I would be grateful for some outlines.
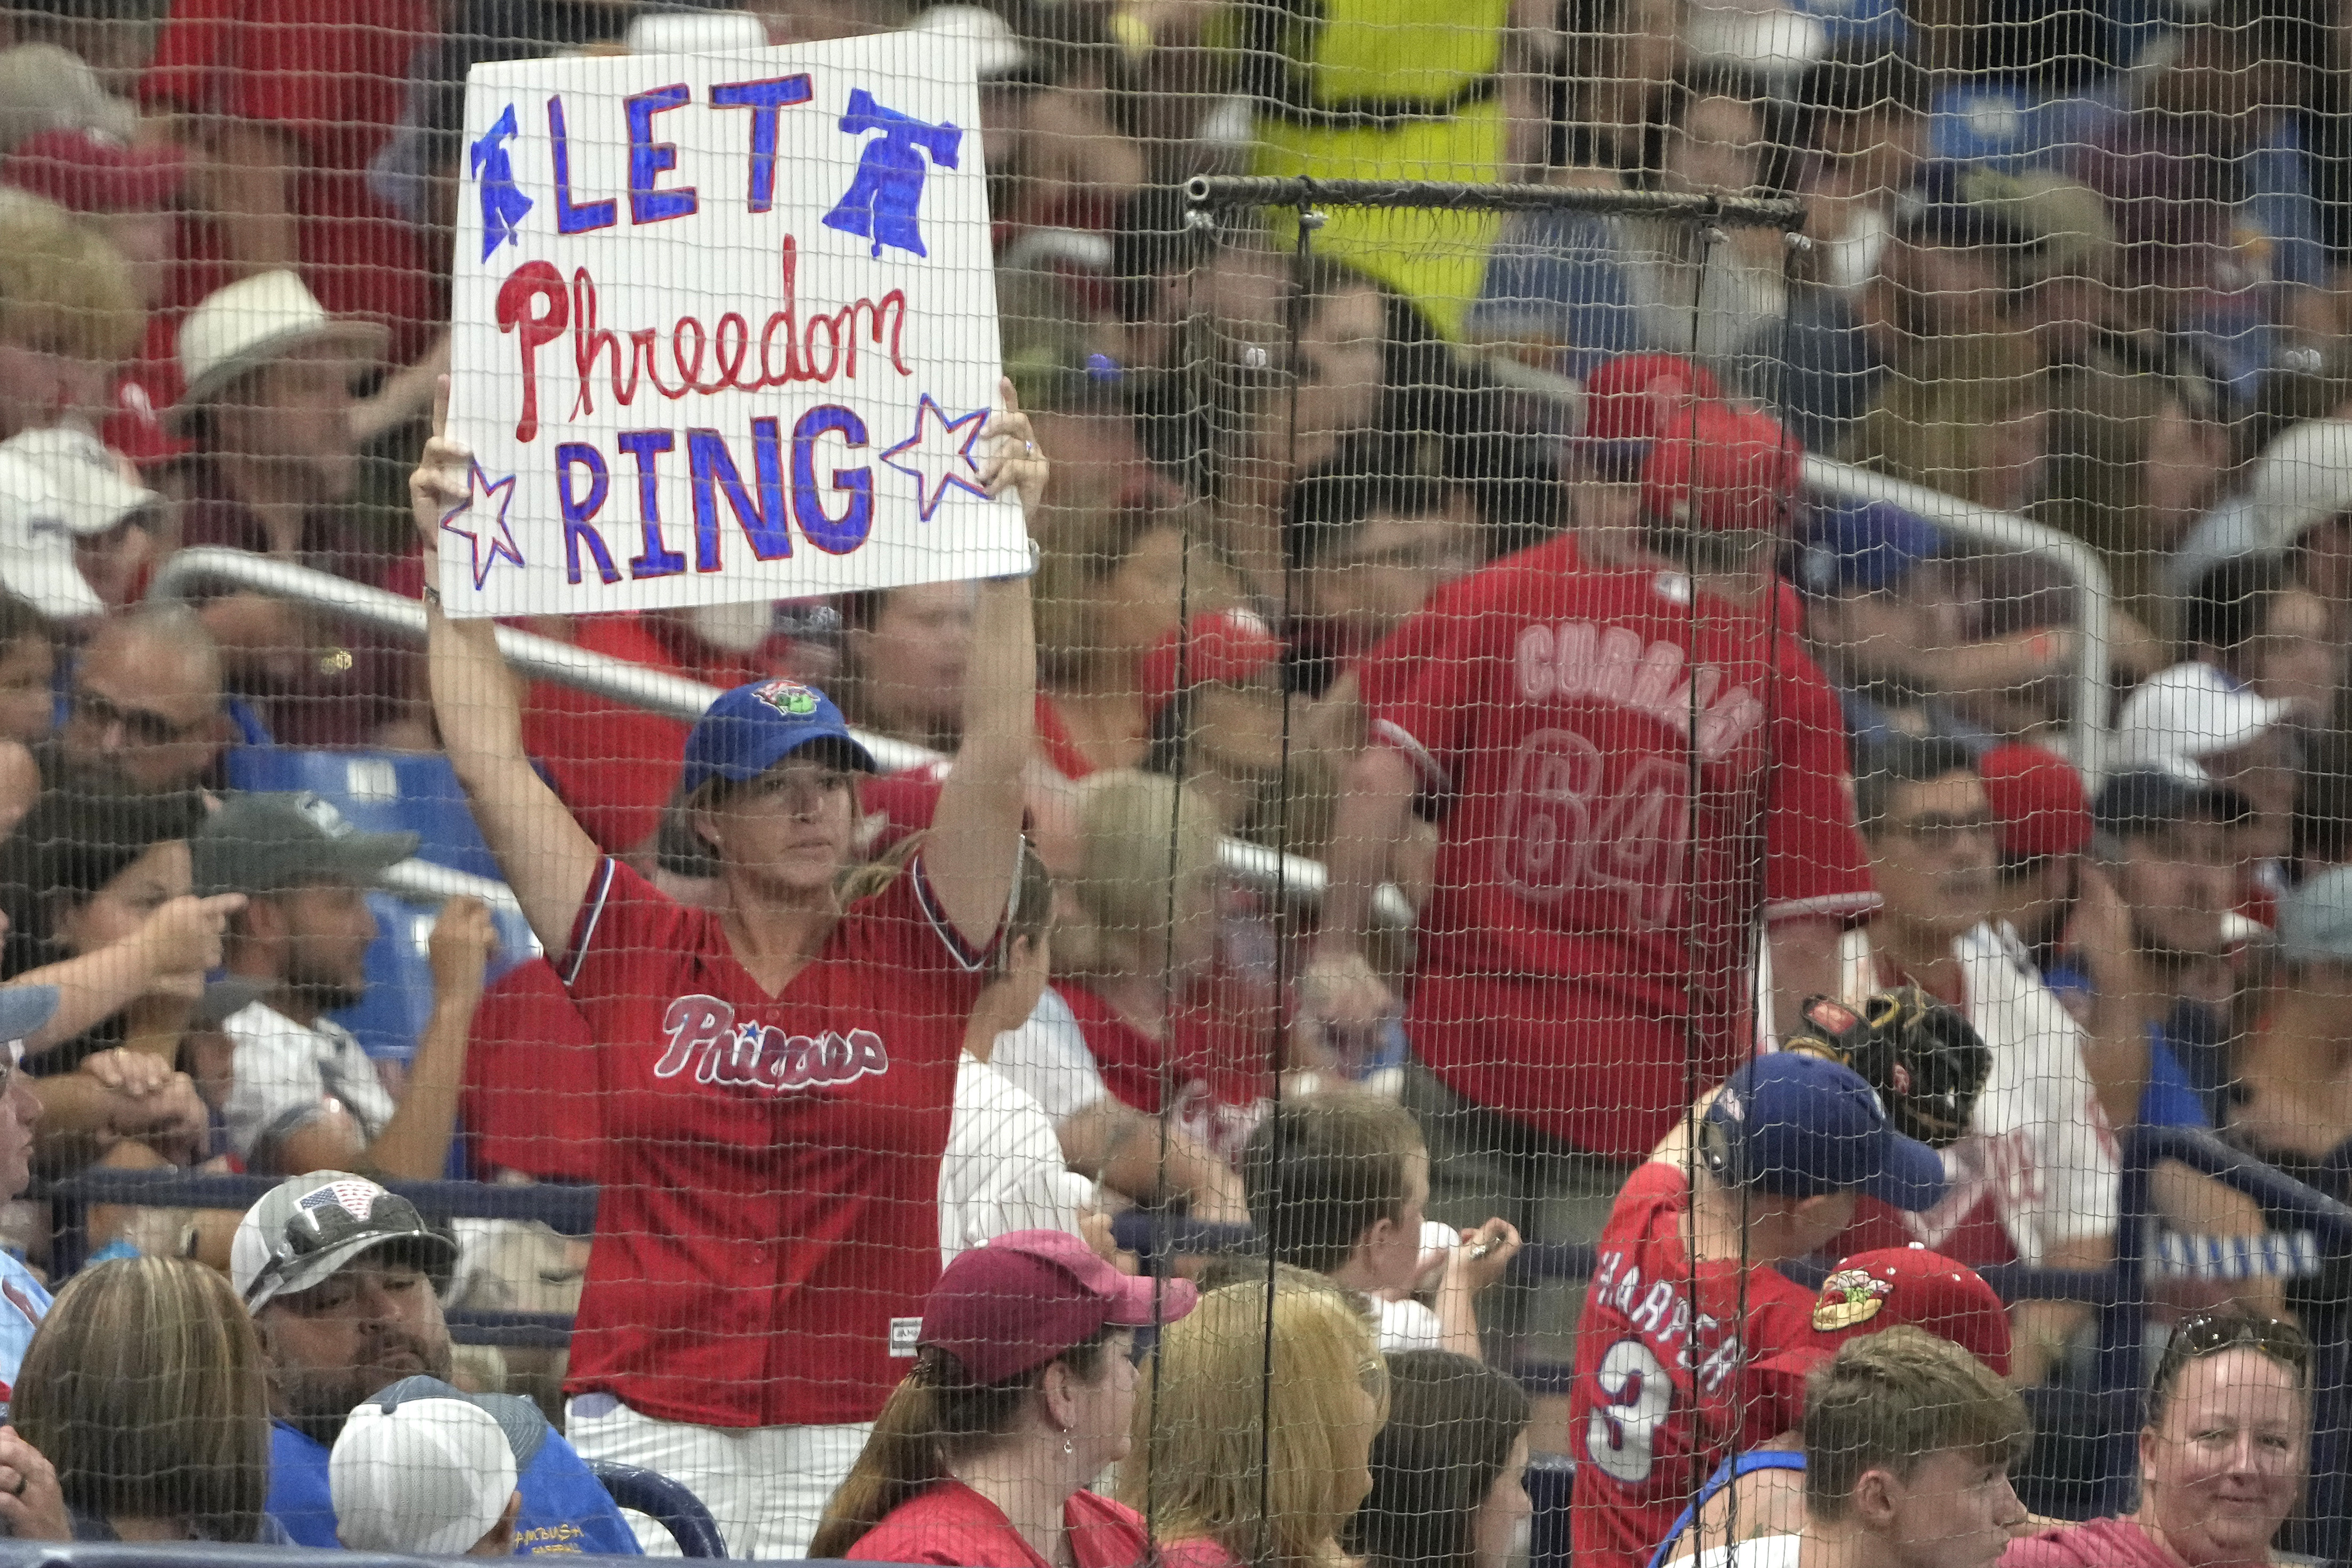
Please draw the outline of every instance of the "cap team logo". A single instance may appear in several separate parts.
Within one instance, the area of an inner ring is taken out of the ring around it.
[[[1816,1331],[1830,1332],[1853,1328],[1876,1316],[1893,1288],[1892,1282],[1876,1278],[1866,1270],[1856,1268],[1833,1272],[1824,1281],[1811,1319]]]
[[[309,1215],[315,1228],[330,1209],[340,1209],[355,1220],[365,1222],[371,1218],[378,1189],[359,1181],[336,1181],[303,1194],[298,1201],[299,1209]]]
[[[780,679],[765,682],[753,689],[755,698],[785,718],[806,718],[817,712],[822,697],[813,689],[793,680]]]

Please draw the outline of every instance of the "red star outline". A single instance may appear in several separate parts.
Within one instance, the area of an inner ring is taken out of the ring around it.
[[[442,515],[439,529],[467,540],[471,553],[470,564],[476,591],[482,590],[491,567],[502,557],[519,568],[526,567],[525,560],[507,521],[507,512],[512,500],[516,477],[512,475],[492,483],[476,459],[470,464],[467,498]],[[495,531],[485,543],[485,532],[454,526],[455,519],[472,510],[478,499],[486,500],[496,495],[499,502],[491,523]]]

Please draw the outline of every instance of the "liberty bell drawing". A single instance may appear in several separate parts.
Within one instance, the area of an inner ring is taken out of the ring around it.
[[[918,207],[929,165],[955,169],[962,131],[950,123],[931,124],[876,103],[867,89],[854,89],[838,129],[850,135],[882,134],[866,144],[851,187],[822,221],[825,226],[868,239],[875,258],[887,245],[919,256],[928,256],[918,225]]]

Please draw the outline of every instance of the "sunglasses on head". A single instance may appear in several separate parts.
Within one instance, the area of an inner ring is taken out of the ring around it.
[[[2312,1358],[2311,1342],[2298,1326],[2277,1319],[2229,1312],[2196,1313],[2180,1321],[2173,1331],[2157,1373],[2155,1387],[2167,1389],[2187,1363],[2237,1348],[2251,1348],[2294,1370],[2300,1381],[2308,1383]]]

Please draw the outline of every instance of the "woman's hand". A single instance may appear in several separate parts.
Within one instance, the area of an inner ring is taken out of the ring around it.
[[[436,552],[441,521],[450,510],[463,502],[470,492],[467,481],[473,456],[468,447],[446,437],[450,380],[445,375],[437,379],[433,409],[432,435],[408,480],[414,517],[422,545],[428,553]]]
[[[1008,377],[999,381],[1004,407],[983,426],[982,437],[994,439],[995,446],[980,476],[991,497],[1001,495],[1007,488],[1016,489],[1026,509],[1041,506],[1050,474],[1050,464],[1037,445],[1030,418],[1020,411],[1015,389]]]
[[[72,1530],[55,1470],[49,1461],[11,1426],[0,1426],[0,1519],[12,1537],[30,1540],[71,1541]]]

